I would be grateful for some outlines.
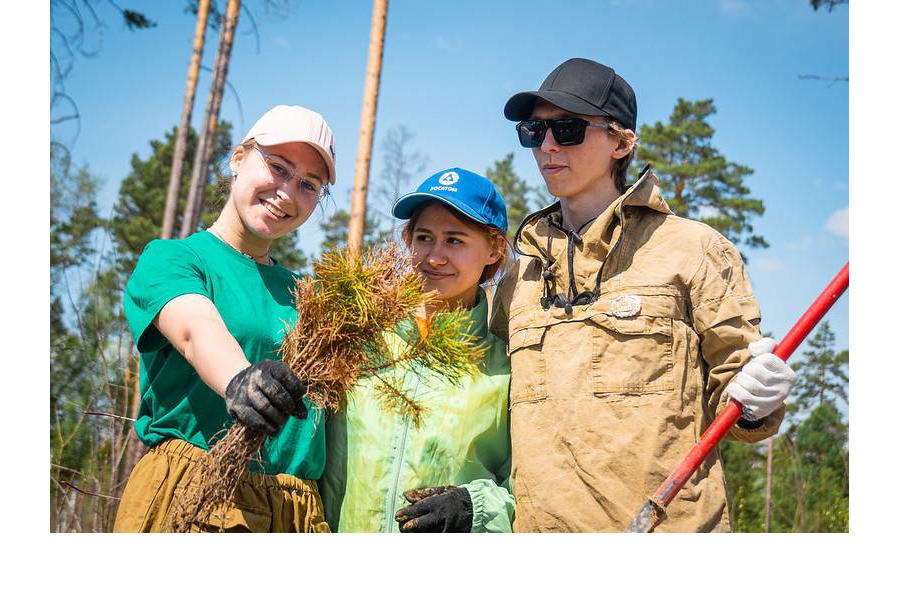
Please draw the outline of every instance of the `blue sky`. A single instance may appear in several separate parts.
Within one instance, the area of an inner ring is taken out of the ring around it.
[[[750,275],[763,312],[763,328],[782,335],[848,258],[848,84],[799,79],[799,75],[848,76],[848,9],[813,12],[805,0],[699,0],[684,2],[621,0],[582,2],[456,2],[448,4],[394,0],[389,10],[371,183],[376,184],[380,169],[380,142],[384,132],[402,123],[416,134],[412,145],[430,158],[420,178],[444,167],[459,166],[480,172],[510,151],[515,153],[515,170],[532,185],[543,185],[529,151],[517,146],[511,123],[502,118],[502,106],[512,93],[537,88],[548,72],[568,57],[583,56],[611,65],[633,85],[638,97],[638,123],[666,120],[678,98],[716,100],[714,144],[732,161],[751,166],[756,173],[748,179],[752,194],[764,200],[767,212],[753,226],[772,243],[768,250],[748,251]],[[258,25],[258,46],[246,14],[241,15],[229,72],[231,87],[223,99],[221,118],[233,122],[238,137],[272,104],[297,102],[323,113],[335,132],[338,166],[335,206],[348,207],[355,160],[371,12],[368,0],[333,3],[289,2],[287,16],[266,14],[261,1],[245,0]],[[159,138],[179,120],[195,18],[184,12],[184,1],[154,2],[132,0],[127,4],[158,22],[156,29],[132,33],[119,24],[112,11],[101,12],[107,23],[96,58],[77,58],[65,89],[78,103],[82,125],[73,145],[75,159],[105,179],[100,206],[111,208],[133,153],[147,157],[150,139]],[[848,345],[848,305],[845,297],[828,316],[842,348]],[[315,252],[321,240],[318,224],[326,213],[319,212],[300,229],[303,250]],[[194,112],[195,127],[203,116],[210,74],[202,72]],[[209,33],[203,64],[210,66],[218,35]],[[75,129],[69,124],[53,129],[62,140],[74,139]]]

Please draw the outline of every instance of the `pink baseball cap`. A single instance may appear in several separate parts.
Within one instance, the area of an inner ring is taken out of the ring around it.
[[[265,146],[294,142],[307,143],[317,150],[322,157],[328,169],[329,182],[333,185],[336,179],[334,144],[332,131],[322,116],[318,113],[298,105],[277,105],[265,113],[250,129],[245,136],[242,143],[252,139]]]

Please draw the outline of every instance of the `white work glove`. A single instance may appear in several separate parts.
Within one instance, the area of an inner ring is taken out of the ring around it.
[[[797,377],[793,370],[780,358],[772,353],[776,346],[775,339],[763,338],[749,344],[748,348],[752,357],[725,388],[725,393],[742,404],[744,418],[753,421],[762,419],[776,410],[785,402]]]

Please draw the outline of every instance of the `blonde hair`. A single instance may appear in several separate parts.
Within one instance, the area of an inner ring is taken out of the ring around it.
[[[628,186],[627,181],[627,175],[629,167],[637,152],[637,137],[635,137],[634,144],[628,155],[616,160],[612,167],[611,172],[614,180],[614,184],[619,193],[624,193]],[[609,125],[608,133],[619,140],[626,141],[629,139],[626,133],[626,128],[614,120],[605,120]]]

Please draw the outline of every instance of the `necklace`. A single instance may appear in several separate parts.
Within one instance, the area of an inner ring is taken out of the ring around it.
[[[229,242],[217,231],[215,231],[212,226],[206,229],[208,231],[224,243],[245,257],[255,262],[265,258],[267,266],[271,266],[273,263],[272,259],[268,255],[268,251],[260,255],[253,255],[241,250]]]

